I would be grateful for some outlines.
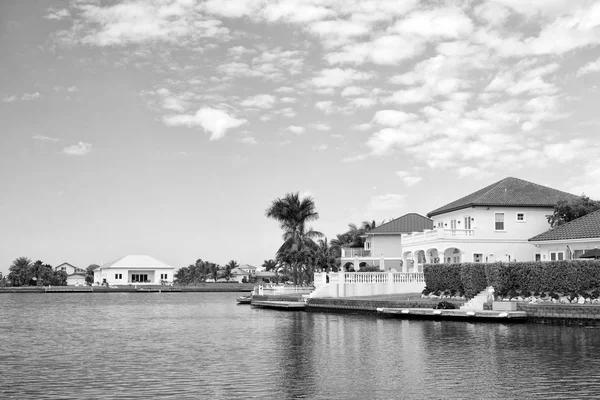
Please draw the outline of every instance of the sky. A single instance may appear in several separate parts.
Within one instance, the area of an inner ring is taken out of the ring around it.
[[[312,226],[330,238],[345,231],[349,223],[390,220],[410,212],[425,213],[508,176],[600,199],[600,113],[600,1],[534,0],[445,1],[391,0],[223,0],[34,1],[6,0],[0,1],[0,272],[6,273],[13,259],[23,256],[57,265],[65,261],[80,267],[112,261],[128,254],[147,254],[178,268],[202,259],[225,265],[229,260],[257,265],[273,257],[282,240],[278,224],[264,215],[272,200],[293,191],[313,198],[320,217]]]

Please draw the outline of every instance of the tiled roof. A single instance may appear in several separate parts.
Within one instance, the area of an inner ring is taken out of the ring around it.
[[[600,238],[600,210],[599,210],[583,216],[577,219],[556,227],[529,239],[529,241],[565,240],[577,239]]]
[[[425,229],[433,229],[433,221],[426,217],[416,213],[410,213],[383,224],[365,233],[368,234],[375,234],[398,233],[402,233],[419,232]]]
[[[174,268],[168,265],[149,256],[145,255],[128,255],[117,260],[106,264],[101,267],[101,269],[110,268],[131,267],[154,268]]]
[[[428,213],[427,217],[430,217],[452,211],[475,206],[499,206],[532,207],[553,207],[559,200],[575,200],[577,196],[565,192],[512,177],[509,177],[434,210]]]

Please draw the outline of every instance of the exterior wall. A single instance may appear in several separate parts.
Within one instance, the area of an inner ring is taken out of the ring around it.
[[[575,259],[586,251],[584,250],[590,250],[596,248],[600,248],[600,238],[595,239],[569,240],[560,241],[530,242],[534,250],[534,254],[540,254],[540,261],[548,261],[552,259],[550,253],[562,252],[564,259],[568,259],[569,249],[573,254]]]
[[[423,274],[408,274],[385,272],[361,273],[350,273],[340,272],[338,273],[315,273],[314,280],[315,289],[310,296],[312,298],[329,297],[338,298],[360,296],[365,296],[414,293],[420,293],[425,287],[425,283]]]
[[[55,267],[55,270],[58,271],[62,270],[63,266],[65,268],[64,270],[68,276],[76,272],[76,268],[72,266],[65,263]]]
[[[434,228],[438,227],[439,223],[442,223],[445,229],[451,229],[451,219],[456,219],[456,229],[465,229],[465,217],[469,216],[474,219],[471,227],[474,231],[474,236],[480,239],[509,240],[513,240],[517,239],[526,240],[536,235],[547,231],[550,227],[545,217],[553,212],[553,208],[513,207],[476,207],[454,211],[433,217],[434,224]],[[495,231],[495,213],[504,213],[505,219],[505,228],[503,232]],[[517,220],[517,213],[525,213],[525,221],[521,222]]]
[[[94,283],[102,284],[104,279],[110,285],[121,285],[138,284],[138,282],[132,282],[132,274],[144,274],[148,275],[148,283],[153,284],[161,284],[160,274],[167,274],[167,279],[162,279],[168,282],[172,282],[174,278],[174,268],[132,268],[122,267],[120,268],[107,268],[105,269],[99,268],[94,271]],[[121,278],[116,277],[114,276],[120,274]],[[145,282],[139,282],[139,284],[143,284]]]
[[[403,242],[404,272],[420,271],[420,265],[426,262],[464,262],[529,261],[535,261],[536,249],[527,240],[549,229],[549,225],[546,218],[553,210],[549,208],[505,207],[475,207],[446,213],[434,217],[434,230],[427,230],[422,233],[414,233],[410,235],[403,235]],[[504,230],[495,230],[495,213],[504,213]],[[517,213],[521,213],[525,216],[523,221],[517,220]],[[471,217],[471,227],[467,226],[466,217]]]
[[[401,235],[387,234],[389,235],[369,235],[366,239],[365,246],[368,242],[368,249],[371,250],[371,257],[377,259],[381,258],[382,254],[385,257],[402,257]]]
[[[85,285],[85,277],[86,276],[77,274],[78,275],[71,275],[67,277],[67,286],[76,286]]]

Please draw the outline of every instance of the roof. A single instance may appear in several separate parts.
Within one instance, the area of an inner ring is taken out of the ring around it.
[[[251,274],[247,271],[239,267],[237,267],[233,269],[232,268],[231,273],[233,275],[247,275]]]
[[[558,201],[565,200],[573,200],[579,197],[572,194],[512,177],[508,177],[504,179],[443,206],[428,213],[427,216],[430,217],[448,212],[475,206],[497,206],[520,207],[554,207]]]
[[[270,277],[274,277],[276,276],[274,272],[270,271],[260,271],[262,272],[257,272],[255,276],[258,277],[265,277],[269,278]]]
[[[433,229],[433,221],[426,217],[416,213],[409,213],[405,215],[383,224],[365,233],[366,234],[377,234],[400,233],[404,233],[419,232],[425,229]]]
[[[238,267],[240,268],[248,270],[255,270],[257,267],[247,264],[243,264]]]
[[[600,210],[597,210],[567,223],[560,225],[534,237],[530,238],[529,241],[569,240],[574,239],[581,239],[600,238]]]
[[[63,262],[62,264],[58,265],[55,267],[54,266],[55,270],[59,268],[60,267],[67,265],[72,267],[76,269],[78,269],[78,268],[71,264],[67,262]]]
[[[133,267],[152,268],[174,268],[166,264],[151,257],[147,255],[128,255],[117,260],[103,265],[100,269],[115,268],[129,268]]]

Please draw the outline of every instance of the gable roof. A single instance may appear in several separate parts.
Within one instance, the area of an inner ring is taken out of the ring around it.
[[[238,267],[244,269],[249,270],[256,270],[257,268],[257,267],[247,264],[243,264]]]
[[[111,268],[132,267],[155,268],[174,268],[166,264],[151,257],[147,255],[128,255],[117,260],[103,265],[101,269]]]
[[[64,262],[60,264],[53,268],[56,270],[60,267],[67,265],[72,267],[76,269],[80,269],[77,267],[76,267],[73,265],[67,262]]]
[[[572,194],[512,177],[508,177],[486,187],[436,209],[426,215],[430,217],[448,212],[470,207],[475,206],[543,207],[554,207],[558,201],[565,200],[573,200],[579,197]]]
[[[529,241],[567,240],[574,239],[600,238],[600,210],[598,210],[566,223],[558,226],[543,233],[529,239]]]
[[[425,229],[433,229],[433,221],[426,217],[416,213],[409,213],[405,215],[383,224],[365,233],[366,235],[373,234],[381,234],[404,233],[419,232]]]
[[[231,273],[233,275],[247,275],[251,274],[247,271],[239,267],[237,267],[233,269],[232,268]]]

